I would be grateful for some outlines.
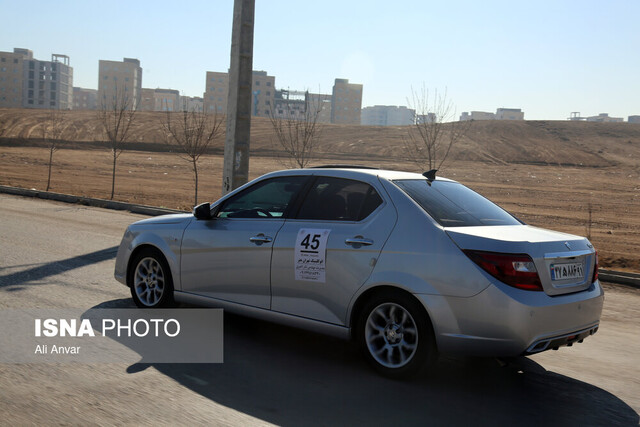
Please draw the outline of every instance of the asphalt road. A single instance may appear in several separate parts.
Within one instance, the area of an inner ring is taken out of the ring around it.
[[[0,364],[0,425],[45,424],[111,424],[330,425],[638,425],[640,406],[640,290],[606,285],[606,301],[600,331],[580,345],[516,360],[504,368],[491,359],[441,358],[433,374],[408,382],[389,381],[372,373],[352,346],[339,340],[225,314],[225,360],[224,364],[93,364]],[[113,279],[114,254],[126,225],[142,217],[137,215],[54,202],[0,195],[0,308],[54,308],[133,307],[127,289]]]

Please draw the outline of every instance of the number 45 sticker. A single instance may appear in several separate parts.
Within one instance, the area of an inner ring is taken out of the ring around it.
[[[294,254],[295,276],[295,280],[312,281],[324,283],[326,270],[326,251],[327,241],[331,230],[327,229],[300,229],[297,236]]]

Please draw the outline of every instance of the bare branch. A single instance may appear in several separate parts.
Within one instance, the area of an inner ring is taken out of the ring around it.
[[[284,152],[286,157],[285,164],[289,167],[303,168],[307,166],[315,154],[323,127],[318,121],[321,110],[321,97],[313,95],[306,91],[304,101],[283,100],[279,106],[271,109],[269,116],[277,143]]]
[[[452,102],[448,99],[446,89],[443,94],[436,90],[432,98],[423,85],[420,91],[412,90],[412,98],[409,105],[416,110],[417,120],[404,141],[405,154],[410,161],[423,170],[440,169],[446,160],[452,148],[468,131],[471,122],[460,122],[455,120],[455,109]]]
[[[101,106],[97,113],[97,117],[102,126],[105,137],[109,145],[113,160],[111,199],[114,197],[116,165],[117,159],[124,149],[124,145],[129,137],[129,131],[134,121],[136,112],[133,98],[129,94],[126,87],[123,88],[116,85],[113,94],[110,99],[104,98],[101,101]]]
[[[222,131],[222,124],[226,122],[224,116],[216,113],[210,114],[194,109],[188,110],[185,101],[181,112],[172,112],[167,109],[165,119],[161,124],[165,138],[165,143],[177,146],[180,150],[176,152],[181,158],[191,163],[194,174],[195,187],[194,204],[198,204],[198,162],[200,158],[218,138]]]

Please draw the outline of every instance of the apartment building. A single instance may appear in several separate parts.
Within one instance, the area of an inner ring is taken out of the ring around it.
[[[131,106],[129,108],[138,109],[142,98],[142,70],[139,59],[125,58],[121,61],[99,60],[99,67],[98,98],[98,108],[113,106],[113,102],[125,102]]]
[[[392,106],[374,105],[376,106],[364,107],[361,111],[361,125],[380,126],[403,126],[415,124],[416,117],[415,110],[407,108],[406,106]]]
[[[73,70],[70,66],[70,60],[68,56],[57,54],[52,54],[51,61],[42,61],[34,59],[24,60],[23,75],[23,106],[27,108],[62,109],[65,110],[73,108]]]
[[[15,47],[13,52],[0,52],[0,107],[17,108],[72,109],[73,105],[73,71],[68,55],[52,54],[51,61],[43,61],[34,59],[32,50]]]
[[[271,113],[274,117],[279,118],[297,120],[303,120],[309,107],[308,102],[308,92],[298,91],[292,91],[282,89],[284,90],[276,90],[274,98],[274,107]]]
[[[420,114],[416,115],[416,123],[418,124],[431,123],[435,123],[437,119],[436,114],[434,113],[429,113],[425,114]]]
[[[472,111],[470,112],[463,112],[460,117],[460,121],[479,120],[495,120],[496,116],[494,113],[478,111]]]
[[[315,120],[316,123],[331,123],[331,102],[332,96],[328,94],[318,94],[305,91],[276,90],[275,93],[273,116],[277,118],[300,120]]]
[[[360,124],[361,120],[361,115],[362,93],[363,88],[362,84],[349,83],[349,79],[335,79],[332,95],[332,101],[331,122],[338,124]]]
[[[73,87],[73,110],[97,110],[97,94],[99,92],[95,89],[90,89],[77,87]]]
[[[23,107],[23,66],[24,60],[32,59],[33,55],[31,51],[26,49],[21,49],[15,48],[13,52],[0,52],[0,108],[19,108]]]
[[[332,95],[328,94],[323,94],[307,93],[308,101],[308,105],[312,108],[319,110],[317,118],[317,123],[331,123],[332,105]]]
[[[524,112],[521,111],[521,109],[505,108],[498,108],[495,115],[496,120],[524,120]]]
[[[268,117],[275,105],[275,76],[269,76],[266,71],[256,71],[254,70],[252,74],[252,93],[251,110],[253,116],[264,117]],[[206,90],[204,94],[204,108],[206,112],[213,113],[226,114],[227,110],[227,103],[229,87],[229,74],[221,72],[207,72],[206,77]]]
[[[229,74],[221,72],[206,72],[206,89],[203,97],[204,101],[204,106],[205,112],[210,113],[226,114],[227,110],[227,104],[229,84]]]
[[[275,76],[269,76],[266,71],[253,71],[252,92],[252,115],[260,117],[269,117],[274,106],[275,92]]]
[[[633,116],[628,116],[628,122],[631,123],[640,123],[640,115],[631,115]]]
[[[495,113],[485,112],[479,111],[463,112],[460,117],[460,121],[479,120],[524,120],[524,112],[521,111],[521,109],[505,108],[498,108]]]
[[[199,97],[192,97],[183,96],[181,99],[181,106],[188,111],[193,111],[204,112],[204,102],[203,98]]]
[[[608,113],[600,113],[599,115],[595,116],[588,117],[587,116],[586,121],[591,122],[622,122],[625,120],[622,118],[610,117]]]
[[[141,88],[141,97],[139,110],[144,111],[182,111],[183,108],[179,91],[172,89],[161,89],[159,88],[155,89]]]

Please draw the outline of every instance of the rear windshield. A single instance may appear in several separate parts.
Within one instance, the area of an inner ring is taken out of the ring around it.
[[[436,221],[444,227],[454,227],[500,225],[520,225],[519,221],[510,214],[484,197],[459,183],[446,181],[434,181],[429,185],[428,180],[398,180],[393,182],[415,201]]]

